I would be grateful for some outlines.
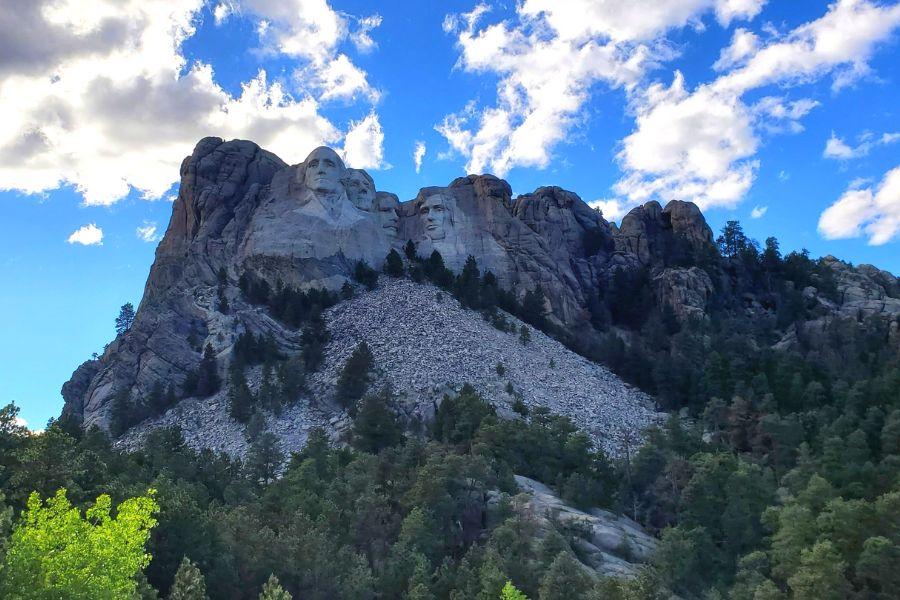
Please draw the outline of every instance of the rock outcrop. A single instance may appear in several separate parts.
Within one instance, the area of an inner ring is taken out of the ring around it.
[[[573,193],[551,186],[513,198],[509,184],[491,175],[468,175],[443,186],[422,188],[415,198],[402,202],[393,194],[379,190],[365,171],[345,168],[338,154],[327,148],[316,148],[302,164],[290,166],[251,142],[204,138],[182,163],[180,189],[164,239],[160,243],[133,326],[109,344],[101,356],[82,364],[63,387],[64,411],[88,426],[108,427],[114,398],[144,399],[160,382],[178,388],[199,365],[205,347],[211,348],[223,378],[237,339],[245,331],[273,339],[282,355],[294,356],[301,350],[301,333],[276,320],[263,306],[252,304],[239,287],[242,279],[303,290],[314,288],[341,289],[360,260],[380,270],[390,250],[402,251],[410,240],[422,258],[437,250],[448,267],[458,272],[470,255],[521,301],[533,289],[544,292],[547,322],[572,345],[586,350],[603,341],[592,325],[605,317],[599,296],[607,292],[619,269],[638,274],[649,283],[654,308],[670,308],[681,322],[706,318],[713,298],[734,286],[724,268],[704,266],[718,259],[710,228],[694,203],[672,201],[664,208],[654,201],[632,210],[616,228]],[[448,296],[445,315],[432,311],[433,297],[412,283],[398,283],[383,290],[390,302],[372,294],[332,309],[329,326],[335,329],[317,395],[327,399],[335,370],[360,338],[386,353],[380,363],[414,410],[425,411],[446,388],[471,380],[501,406],[507,393],[488,374],[500,360],[515,374],[515,387],[526,403],[545,404],[569,416],[614,450],[616,429],[630,436],[649,420],[644,397],[629,391],[613,374],[571,354],[534,332],[534,349],[512,348],[473,311],[462,311]],[[821,295],[813,285],[803,291],[804,299],[824,314],[859,318],[900,314],[900,284],[894,276],[866,265],[854,268],[829,257],[839,297]],[[184,408],[196,407],[208,422],[220,422],[202,407],[224,406],[224,398],[187,401]],[[309,406],[309,422],[336,417],[326,404]],[[771,310],[764,301],[751,296],[744,304],[757,311]],[[555,374],[546,370],[551,359],[569,365]],[[402,339],[415,353],[389,343],[390,338]],[[443,329],[428,326],[414,315],[442,324]]]
[[[649,560],[658,543],[654,538],[644,531],[639,524],[626,517],[602,509],[594,508],[587,512],[576,509],[564,503],[551,489],[539,482],[516,474],[515,480],[526,499],[515,509],[533,518],[538,527],[538,536],[542,537],[554,532],[572,541],[578,558],[587,569],[602,576],[625,577],[633,575],[638,567]]]
[[[366,342],[374,356],[373,390],[390,383],[397,397],[399,408],[408,422],[430,421],[443,396],[469,383],[494,403],[501,416],[517,418],[511,407],[517,398],[530,407],[545,406],[570,418],[610,454],[619,454],[625,444],[634,445],[644,429],[660,420],[649,397],[628,385],[604,367],[577,355],[555,340],[530,327],[531,340],[523,345],[518,332],[526,325],[507,315],[515,330],[503,333],[484,320],[478,313],[461,307],[457,300],[437,288],[382,276],[375,291],[358,290],[358,295],[327,310],[323,316],[331,334],[322,368],[313,375],[307,390],[282,415],[267,415],[269,430],[277,434],[285,451],[300,451],[311,427],[324,426],[336,439],[347,436],[350,419],[334,399],[335,383],[345,362],[360,342]],[[247,448],[242,426],[228,417],[226,392],[206,398],[185,400],[164,415],[130,431],[123,443],[134,447],[146,432],[158,426],[179,425],[189,444],[241,456]],[[278,326],[285,349],[296,343],[295,334]],[[250,373],[250,387],[255,390],[259,387],[259,367]],[[503,365],[503,376],[497,373],[497,365]]]

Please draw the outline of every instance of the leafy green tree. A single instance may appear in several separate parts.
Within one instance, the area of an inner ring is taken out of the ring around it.
[[[283,589],[277,577],[273,573],[264,585],[262,591],[259,596],[259,600],[292,600],[292,595]]]
[[[206,592],[206,585],[204,577],[199,568],[189,559],[185,555],[176,573],[172,587],[169,594],[169,600],[208,600],[208,596]]]
[[[569,552],[564,551],[559,553],[545,573],[540,585],[539,596],[540,600],[578,600],[584,597],[591,587],[590,578],[576,562]]]
[[[404,272],[404,267],[402,259],[399,254],[395,249],[391,249],[386,258],[384,268],[385,273],[392,277],[402,277]]]
[[[516,588],[511,581],[507,581],[502,590],[501,589],[500,600],[528,600],[527,596]]]
[[[3,566],[5,561],[6,549],[12,521],[13,511],[12,507],[7,507],[5,503],[5,497],[2,491],[0,491],[0,583],[3,579]]]
[[[823,541],[815,544],[811,548],[802,550],[799,569],[788,579],[788,584],[793,592],[793,598],[797,600],[839,600],[848,597],[849,585],[844,574],[847,565],[841,558],[839,554],[830,541]]]
[[[469,384],[464,384],[457,395],[453,396],[445,395],[437,409],[432,427],[434,436],[441,441],[452,444],[466,444],[470,443],[483,420],[488,417],[495,415],[495,409]]]
[[[130,598],[137,588],[137,575],[150,561],[151,556],[144,550],[151,531],[156,524],[155,514],[159,509],[152,490],[146,495],[124,501],[117,508],[116,518],[111,516],[112,503],[109,496],[101,494],[84,515],[67,500],[65,489],[61,489],[44,505],[36,492],[30,495],[21,522],[13,533],[6,558],[3,581],[0,585],[0,596],[12,600],[64,598],[85,600]]]
[[[336,386],[336,400],[345,408],[350,407],[366,393],[370,380],[370,372],[373,365],[373,356],[367,344],[363,341],[356,347],[351,355],[347,360],[339,376]]]
[[[134,321],[135,315],[135,310],[133,304],[129,302],[121,306],[119,314],[116,318],[115,323],[115,328],[118,335],[120,335],[129,330]]]

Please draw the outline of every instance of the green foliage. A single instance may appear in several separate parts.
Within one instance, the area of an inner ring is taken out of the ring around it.
[[[453,396],[445,395],[436,412],[432,428],[434,437],[439,440],[452,444],[469,444],[484,419],[496,415],[493,406],[484,400],[471,385],[465,384],[457,395]]]
[[[135,318],[135,310],[133,304],[129,302],[121,306],[120,311],[115,320],[115,327],[117,335],[120,335],[129,330],[133,323]]]
[[[591,579],[582,569],[568,552],[560,552],[553,561],[542,579],[538,596],[540,600],[578,600],[585,597],[591,586]]]
[[[360,260],[355,265],[352,278],[370,290],[374,290],[377,285],[378,273],[368,265],[366,261]]]
[[[320,315],[311,319],[308,324],[303,330],[301,338],[301,356],[305,370],[309,373],[317,371],[324,359],[324,349],[329,340],[330,336],[324,321]]]
[[[203,575],[197,566],[185,556],[182,561],[175,575],[174,581],[169,594],[169,600],[207,600],[206,585]]]
[[[246,423],[250,418],[253,413],[254,409],[255,400],[244,375],[241,371],[232,371],[230,379],[229,392],[229,414],[236,420],[242,423]]]
[[[415,243],[411,239],[407,241],[404,247],[404,253],[408,260],[413,261],[418,259],[416,247]]]
[[[254,484],[265,486],[274,482],[284,461],[284,455],[277,437],[273,433],[263,432],[249,448],[245,467],[249,478]]]
[[[354,446],[365,452],[377,453],[386,448],[400,444],[404,439],[403,428],[396,414],[394,394],[390,386],[385,386],[381,391],[364,396],[360,401],[353,420]]]
[[[516,588],[510,581],[507,581],[502,590],[501,589],[500,600],[528,600],[527,596]]]
[[[339,404],[345,408],[349,408],[366,393],[371,378],[370,373],[374,361],[372,353],[367,344],[363,340],[354,350],[345,363],[339,376],[336,386],[335,396]]]
[[[112,503],[109,496],[102,494],[83,516],[69,501],[63,488],[44,505],[37,493],[30,494],[22,520],[13,533],[7,554],[0,590],[2,597],[12,599],[70,598],[75,599],[121,598],[130,597],[137,587],[136,576],[151,560],[145,546],[156,521],[153,515],[159,508],[151,491],[148,495],[127,500],[118,505],[116,517],[111,516]]]
[[[277,577],[273,574],[269,578],[265,584],[259,596],[259,600],[292,600],[292,595],[282,588]]]
[[[404,273],[404,268],[403,261],[399,254],[395,249],[391,249],[385,259],[384,272],[391,277],[402,277]]]
[[[519,339],[522,344],[527,346],[531,340],[531,335],[530,331],[527,326],[523,324],[520,328],[520,332]]]

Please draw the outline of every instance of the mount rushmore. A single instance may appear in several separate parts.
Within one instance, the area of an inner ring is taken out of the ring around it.
[[[249,277],[274,289],[325,289],[336,292],[347,284],[360,260],[380,271],[389,252],[412,246],[423,259],[438,251],[447,267],[458,273],[471,255],[481,270],[493,272],[499,286],[521,300],[529,291],[542,291],[547,323],[570,348],[584,349],[600,340],[594,323],[599,295],[618,271],[646,270],[657,304],[669,306],[676,319],[702,318],[716,287],[728,286],[697,266],[683,267],[668,259],[676,252],[715,253],[713,235],[696,205],[673,200],[664,208],[654,201],[635,209],[616,227],[572,192],[546,186],[514,198],[509,183],[488,174],[459,177],[444,187],[423,187],[415,198],[401,203],[395,194],[378,190],[372,177],[363,170],[347,168],[335,150],[318,147],[299,165],[289,165],[250,141],[203,138],[181,165],[181,183],[168,228],[159,246],[133,325],[107,346],[101,355],[82,364],[63,387],[64,412],[84,425],[108,427],[114,397],[145,398],[159,382],[180,386],[201,361],[204,348],[210,348],[217,367],[224,375],[239,337],[246,332],[272,339],[283,356],[297,355],[303,343],[301,334],[247,299],[239,283]],[[557,377],[577,378],[559,389],[587,386],[587,394],[615,399],[606,405],[624,416],[607,427],[642,427],[653,420],[649,401],[610,373],[588,373],[589,369],[573,359],[570,370],[559,369]],[[846,301],[833,309],[900,312],[883,287],[893,285],[882,272],[865,276],[834,261]],[[561,411],[574,410],[571,393],[528,380],[530,369],[522,368],[523,388],[533,391],[526,400]],[[399,390],[413,406],[437,402],[444,391],[438,380],[433,387]],[[420,341],[427,347],[454,340],[454,331],[468,328],[456,321],[428,334],[437,337]],[[320,376],[311,402],[326,402],[329,380]],[[402,303],[426,302],[421,294],[392,292],[391,298]],[[428,318],[414,304],[403,306],[405,319]],[[415,368],[443,372],[440,355]],[[350,341],[332,339],[329,357]],[[389,364],[382,372],[401,372],[404,364]],[[391,361],[390,347],[374,363]],[[576,421],[589,424],[590,416],[581,411]],[[516,351],[498,346],[501,356]],[[230,306],[226,314],[219,308],[223,300]],[[470,373],[456,373],[458,384]],[[374,302],[388,312],[394,307]]]

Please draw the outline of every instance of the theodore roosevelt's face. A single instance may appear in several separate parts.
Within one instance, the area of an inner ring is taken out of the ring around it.
[[[423,220],[423,224],[426,235],[433,240],[439,240],[446,237],[447,229],[452,226],[452,211],[454,200],[442,193],[436,193],[427,197],[420,206],[419,211],[420,218]]]
[[[305,170],[305,185],[312,190],[331,193],[337,191],[341,184],[340,180],[343,173],[343,163],[333,150],[324,147],[315,149],[307,158]]]
[[[375,208],[383,228],[387,229],[391,232],[396,234],[399,222],[399,216],[396,211],[400,204],[397,199],[391,195],[385,194],[377,197],[375,203]]]

